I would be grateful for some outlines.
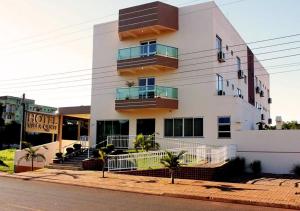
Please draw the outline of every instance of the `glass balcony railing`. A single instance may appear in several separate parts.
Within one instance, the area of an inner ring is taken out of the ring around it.
[[[167,87],[159,86],[140,86],[138,87],[119,88],[118,87],[117,92],[116,100],[121,100],[140,99],[161,98],[174,99],[178,99],[178,89],[176,88]]]
[[[160,44],[154,43],[152,44],[142,45],[128,48],[120,49],[119,48],[118,55],[118,60],[122,60],[129,59],[138,58],[147,56],[158,55],[173,58],[178,59],[178,48],[168,46]]]

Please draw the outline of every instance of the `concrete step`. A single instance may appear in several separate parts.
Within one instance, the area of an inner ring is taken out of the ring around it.
[[[50,169],[54,169],[69,170],[83,170],[81,166],[68,165],[62,164],[51,164],[48,166],[46,166]]]

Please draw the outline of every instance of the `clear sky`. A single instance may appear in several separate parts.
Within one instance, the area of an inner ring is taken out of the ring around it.
[[[59,107],[60,106],[83,105],[90,104],[90,78],[92,62],[92,29],[94,24],[117,19],[118,9],[149,2],[144,0],[33,0],[0,0],[0,95],[11,95],[20,96],[26,91],[27,97],[35,99],[37,103]],[[224,13],[244,39],[247,42],[300,33],[300,0],[245,0],[238,2],[234,0],[217,0],[216,2]],[[271,106],[271,116],[281,115],[284,120],[300,120],[300,91],[300,71],[281,74],[271,74],[271,95],[273,99]],[[274,72],[300,69],[300,57],[300,56],[262,62],[265,67],[269,66],[293,63],[299,63],[298,65],[283,67],[279,69],[269,69],[270,73]],[[263,59],[300,53],[300,49],[286,51],[258,56],[259,59]],[[193,1],[189,0],[170,0],[165,2],[178,6],[182,6],[204,2],[204,0]],[[292,44],[253,51],[258,53],[296,47],[300,47],[300,42]],[[300,40],[300,36],[297,37],[253,45],[250,47],[256,47]],[[62,75],[58,73],[75,70],[82,70],[81,72],[69,73]],[[46,77],[36,78],[36,76],[50,74]],[[20,80],[23,76],[30,78]]]

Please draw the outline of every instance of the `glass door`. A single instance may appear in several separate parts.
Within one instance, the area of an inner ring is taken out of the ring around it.
[[[139,97],[140,99],[149,98],[154,98],[155,96],[155,78],[151,77],[152,78],[140,78],[139,81]]]
[[[145,41],[140,43],[141,47],[141,57],[155,55],[156,53],[156,41]]]

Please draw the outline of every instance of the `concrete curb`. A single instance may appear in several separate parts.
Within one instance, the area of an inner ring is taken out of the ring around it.
[[[98,187],[81,184],[69,183],[65,182],[61,182],[48,179],[33,178],[32,181],[46,182],[58,184],[69,185],[73,186],[90,188],[97,189],[101,189],[113,191],[118,191],[131,193],[135,193],[147,195],[163,196],[168,197],[180,198],[198,200],[207,201],[218,202],[229,203],[259,206],[277,208],[291,209],[300,210],[300,206],[280,203],[276,203],[262,202],[248,200],[232,199],[218,197],[202,196],[193,195],[185,194],[181,194],[169,193],[165,192],[159,193],[148,192],[146,191],[142,192],[137,190],[129,190],[113,188],[103,187]],[[29,178],[25,176],[20,176],[8,174],[0,174],[0,177],[4,177],[25,180]]]

